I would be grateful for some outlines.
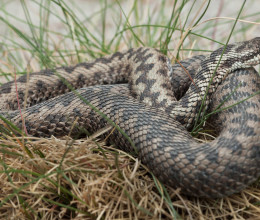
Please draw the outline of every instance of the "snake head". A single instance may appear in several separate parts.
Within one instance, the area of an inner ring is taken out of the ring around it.
[[[260,63],[260,37],[257,37],[250,40],[246,41],[229,44],[220,48],[215,51],[210,55],[209,62],[216,61],[217,61],[221,58],[222,62],[221,60],[220,68],[224,68],[228,70],[228,72],[230,72],[240,68],[246,68],[254,66]],[[224,52],[223,54],[223,50],[225,50]]]
[[[260,37],[257,37],[250,40],[238,43],[237,44],[234,48],[235,51],[238,55],[239,60],[242,64],[244,68],[254,66],[260,63]]]

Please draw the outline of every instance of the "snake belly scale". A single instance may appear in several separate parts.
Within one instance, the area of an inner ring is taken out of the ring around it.
[[[230,44],[215,51],[207,57],[197,56],[182,62],[194,79],[194,84],[190,84],[181,67],[177,65],[172,66],[168,58],[155,49],[147,48],[132,49],[71,67],[61,67],[54,70],[47,70],[20,77],[17,81],[19,103],[26,108],[22,113],[25,120],[24,123],[29,134],[37,137],[63,136],[69,133],[76,118],[80,118],[71,133],[76,137],[82,127],[90,132],[94,132],[106,126],[108,122],[70,90],[63,82],[64,79],[73,86],[81,96],[102,112],[122,129],[131,138],[143,163],[151,170],[158,179],[172,187],[180,187],[186,193],[196,196],[213,198],[226,196],[242,190],[249,184],[255,181],[260,175],[260,100],[259,93],[247,99],[250,95],[260,91],[260,75],[251,67],[260,63],[260,37],[247,41]],[[194,122],[204,101],[206,111],[209,105],[212,110],[224,101],[224,108],[244,99],[247,100],[214,115],[213,123],[220,133],[216,139],[209,143],[197,143],[185,128],[190,128]],[[2,85],[0,89],[0,115],[22,128],[23,123],[17,105],[16,83],[12,81]],[[108,141],[128,152],[134,152],[133,148],[127,139],[119,132],[115,131],[109,136]],[[0,129],[4,122],[0,120]]]

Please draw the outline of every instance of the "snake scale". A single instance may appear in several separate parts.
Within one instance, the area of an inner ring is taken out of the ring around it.
[[[260,37],[251,40],[227,45],[226,48],[222,47],[207,56],[197,56],[181,62],[193,78],[193,84],[179,64],[172,65],[167,57],[155,49],[143,47],[120,52],[85,63],[70,67],[61,67],[54,70],[45,70],[20,77],[16,83],[12,81],[4,84],[0,87],[0,115],[11,121],[21,129],[23,124],[18,107],[17,96],[21,106],[25,127],[30,135],[39,137],[62,136],[70,134],[75,137],[81,132],[82,128],[92,133],[106,126],[109,122],[92,108],[94,106],[121,128],[132,141],[142,161],[153,173],[160,180],[173,188],[180,187],[183,192],[194,196],[215,198],[227,196],[243,189],[249,184],[255,181],[260,175],[260,98],[259,93],[248,99],[249,96],[260,90],[260,75],[251,67],[260,63]],[[203,103],[205,104],[204,110],[209,109],[215,109],[222,103],[221,109],[234,104],[246,98],[246,100],[213,115],[211,122],[219,132],[219,136],[210,143],[199,143],[193,139],[187,130],[193,125]],[[116,129],[108,138],[108,142],[128,152],[133,152],[134,148],[125,136]],[[64,84],[64,79],[75,88],[78,95],[74,93]],[[4,129],[4,121],[0,119],[0,128]],[[92,106],[88,105],[81,100],[86,99]]]

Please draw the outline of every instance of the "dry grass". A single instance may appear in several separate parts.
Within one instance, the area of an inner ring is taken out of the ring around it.
[[[201,199],[186,196],[182,194],[180,189],[174,189],[161,185],[143,165],[135,158],[110,146],[105,146],[104,140],[92,139],[71,140],[68,136],[61,139],[52,138],[48,139],[25,139],[0,134],[0,219],[175,219],[260,219],[260,185],[259,181],[242,192],[223,199]],[[169,39],[167,49],[172,59],[177,52],[176,45],[180,45],[188,31],[172,36],[170,30],[174,29],[174,20],[168,23],[170,13],[154,9],[151,13],[151,24],[134,18],[128,20],[121,14],[117,17],[124,20],[117,23],[113,46],[104,44],[110,42],[103,32],[100,39],[106,39],[105,43],[94,41],[88,32],[90,28],[94,32],[97,26],[95,22],[84,24],[87,35],[86,39],[80,35],[76,37],[72,34],[80,33],[82,23],[71,23],[72,18],[64,19],[69,15],[68,11],[61,19],[65,21],[69,31],[64,34],[57,33],[58,44],[52,37],[53,32],[48,30],[48,25],[34,35],[22,36],[24,30],[20,28],[21,32],[12,30],[15,34],[13,41],[13,32],[0,35],[4,42],[1,48],[2,56],[0,62],[1,82],[12,80],[15,73],[21,74],[49,67],[53,64],[57,66],[76,63],[82,60],[87,60],[124,48],[135,47],[143,45],[133,37],[133,31],[142,39],[145,45],[164,50],[164,43]],[[223,29],[224,23],[219,22],[217,27],[217,20],[216,25],[209,23],[194,29],[197,35],[189,35],[184,48],[190,48],[190,50],[180,50],[180,57],[192,56],[193,51],[204,51],[201,49],[211,49],[208,41],[203,41],[204,36],[212,36],[205,30],[210,30],[214,39],[225,39],[230,27]],[[249,38],[259,26],[241,25],[239,31],[233,35],[234,39]],[[145,10],[141,7],[136,7],[133,14],[139,17]],[[141,28],[130,28],[128,21],[133,25],[146,24]],[[46,35],[48,40],[37,39],[38,35]],[[188,14],[177,14],[177,18],[186,18]],[[44,45],[44,51],[38,51],[38,45]],[[13,22],[8,16],[5,25]],[[188,23],[184,30],[194,27]],[[220,46],[212,41],[212,47]],[[164,24],[163,28],[155,27],[160,24]],[[45,60],[46,53],[51,60]],[[71,36],[67,33],[73,29]],[[37,44],[33,44],[36,38]],[[100,132],[94,136],[98,137]],[[112,27],[108,25],[108,30]],[[31,42],[28,47],[27,42]]]
[[[33,141],[27,140],[26,145],[22,144],[23,140],[15,138],[9,138],[5,140],[0,140],[2,161],[5,165],[1,166],[0,198],[2,205],[0,209],[0,219],[7,219],[85,219],[171,219],[175,216],[182,219],[257,219],[260,215],[260,186],[256,184],[237,194],[227,198],[214,200],[193,198],[182,195],[180,190],[176,190],[166,187],[171,201],[168,201],[162,186],[156,181],[138,159],[133,158],[125,153],[110,147],[105,146],[104,142],[87,139],[74,141],[68,138],[58,139],[54,138],[48,139],[37,139]],[[25,152],[24,147],[25,145],[32,154]],[[178,214],[174,214],[174,209]]]

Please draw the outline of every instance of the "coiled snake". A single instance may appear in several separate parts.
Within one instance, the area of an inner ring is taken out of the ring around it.
[[[18,90],[16,94],[15,82],[9,82],[0,86],[0,115],[8,119],[21,128],[23,123],[17,105],[17,94],[22,108],[26,102],[26,109],[22,112],[26,129],[30,135],[42,137],[57,136],[63,136],[70,132],[72,136],[77,136],[83,128],[89,132],[94,132],[108,124],[107,120],[98,114],[92,106],[99,110],[120,127],[132,141],[143,163],[163,182],[170,186],[182,188],[183,192],[196,196],[207,197],[222,197],[239,191],[257,179],[260,175],[260,99],[259,94],[247,99],[250,95],[260,91],[260,78],[254,69],[248,68],[260,63],[260,37],[247,41],[227,45],[221,58],[223,47],[211,53],[208,57],[198,56],[182,62],[195,80],[189,87],[189,79],[179,65],[171,66],[168,58],[156,50],[149,48],[141,48],[120,52],[86,63],[82,63],[72,67],[62,67],[52,71],[47,70],[20,77],[16,82]],[[213,141],[209,143],[197,143],[185,128],[190,128],[198,116],[203,102],[206,106],[203,110],[210,104],[213,110],[224,101],[222,108],[243,100],[247,100],[217,113],[214,117],[216,128],[220,130],[220,135]],[[109,136],[108,141],[128,152],[133,152],[134,148],[125,136],[120,132],[116,130]],[[74,93],[64,84],[64,80],[71,84],[75,88],[82,88],[77,90],[78,96]],[[105,85],[97,84],[112,84],[125,82],[129,84]],[[83,98],[90,102],[92,107],[83,102]],[[0,119],[0,129],[4,122]],[[176,100],[186,91],[184,96]],[[219,61],[216,73],[214,73]],[[71,131],[73,122],[75,125]]]

